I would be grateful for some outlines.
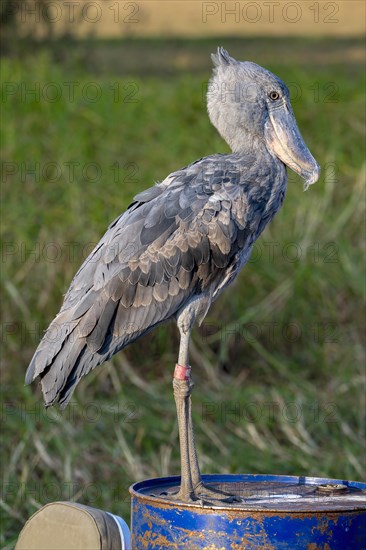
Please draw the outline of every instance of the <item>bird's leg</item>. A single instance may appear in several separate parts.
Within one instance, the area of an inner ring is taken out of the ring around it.
[[[193,387],[193,383],[191,379],[191,368],[189,365],[189,342],[191,329],[193,323],[191,318],[188,326],[178,318],[178,326],[181,334],[181,338],[178,362],[175,369],[173,382],[174,394],[176,403],[180,444],[181,460],[181,486],[176,498],[185,501],[195,501],[199,500],[204,504],[206,498],[227,502],[231,502],[240,501],[241,499],[219,490],[205,486],[202,482],[196,449],[192,417],[192,413],[191,392]]]
[[[175,374],[173,381],[174,395],[176,404],[177,412],[179,434],[181,462],[181,485],[178,493],[177,498],[185,501],[194,500],[194,488],[190,463],[189,426],[189,403],[192,386],[189,373],[190,369],[180,365],[176,365]],[[186,378],[182,378],[185,374]]]
[[[195,442],[195,438],[192,417],[192,402],[191,395],[189,395],[188,404],[188,435],[189,455],[190,467],[192,483],[195,493],[202,483],[197,453]],[[194,385],[191,380],[191,390]]]
[[[173,381],[174,395],[176,403],[180,444],[181,462],[181,487],[176,497],[185,501],[197,499],[195,492],[201,481],[200,473],[195,445],[191,409],[191,393],[193,386],[190,373],[192,368],[189,365],[189,343],[191,326],[186,327],[187,331],[178,323],[180,329],[181,337],[178,363],[175,369]]]

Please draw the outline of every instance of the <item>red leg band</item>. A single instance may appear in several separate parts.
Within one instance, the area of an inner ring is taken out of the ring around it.
[[[182,366],[178,364],[176,364],[174,374],[174,378],[180,380],[186,380],[186,381],[190,380],[191,367],[189,366]]]

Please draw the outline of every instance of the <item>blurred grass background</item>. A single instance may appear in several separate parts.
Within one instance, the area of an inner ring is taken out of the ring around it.
[[[321,180],[304,195],[301,181],[291,173],[285,206],[258,242],[251,260],[237,281],[212,307],[203,326],[194,332],[191,359],[194,379],[193,410],[200,462],[204,473],[268,473],[362,479],[365,473],[364,266],[364,158],[364,83],[358,51],[362,48],[362,39],[210,38],[203,40],[174,39],[99,41],[21,45],[22,53],[2,59],[2,340],[2,548],[12,548],[22,525],[36,509],[50,501],[73,499],[129,518],[128,486],[136,480],[180,473],[176,418],[171,382],[178,349],[177,329],[173,323],[158,329],[82,380],[68,409],[43,409],[39,387],[23,387],[25,370],[45,328],[57,312],[71,279],[84,257],[109,224],[131,201],[134,195],[195,158],[229,150],[208,121],[204,96],[211,69],[209,54],[222,44],[233,56],[262,63],[291,85],[295,113],[306,142],[323,169]],[[70,95],[70,82],[74,84],[74,96]]]

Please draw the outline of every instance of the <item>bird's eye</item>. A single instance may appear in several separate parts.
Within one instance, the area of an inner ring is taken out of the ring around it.
[[[275,101],[279,99],[279,97],[280,97],[278,92],[276,91],[271,91],[269,94],[269,98],[273,101]]]

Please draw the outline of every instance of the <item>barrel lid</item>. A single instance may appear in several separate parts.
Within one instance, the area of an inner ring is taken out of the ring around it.
[[[210,508],[249,511],[272,511],[288,513],[295,513],[329,511],[327,512],[366,510],[366,483],[344,480],[301,476],[259,475],[247,475],[235,474],[229,475],[214,474],[201,476],[205,486],[219,489],[241,498],[241,501],[230,504],[222,503],[217,506],[210,506]],[[180,476],[151,479],[136,483],[130,487],[130,494],[139,500],[148,503],[178,507],[197,507],[202,508],[202,502],[185,503],[179,500],[173,495],[179,491]]]

